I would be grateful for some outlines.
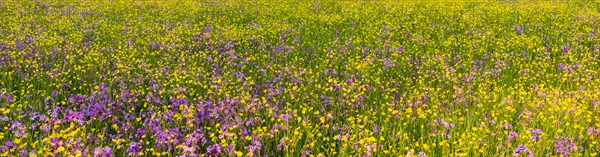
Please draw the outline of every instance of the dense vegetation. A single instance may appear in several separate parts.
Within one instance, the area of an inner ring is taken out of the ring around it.
[[[518,1],[478,2],[318,1],[167,1],[100,0],[78,1],[44,0],[1,0],[0,5],[0,156],[302,156],[597,156],[600,151],[600,51],[600,4],[596,2]]]

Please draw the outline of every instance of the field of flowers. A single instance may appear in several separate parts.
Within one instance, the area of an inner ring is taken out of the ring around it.
[[[116,0],[65,1],[57,0],[1,0],[0,5],[0,156],[337,156],[597,156],[600,152],[600,25],[600,2],[517,1],[481,2],[315,1],[150,1]]]

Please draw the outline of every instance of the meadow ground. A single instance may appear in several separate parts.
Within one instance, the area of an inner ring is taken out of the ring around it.
[[[600,151],[600,46],[600,3],[590,1],[416,2],[380,1],[164,1],[104,0],[76,1],[45,0],[1,0],[0,5],[0,156],[307,156],[597,156]]]

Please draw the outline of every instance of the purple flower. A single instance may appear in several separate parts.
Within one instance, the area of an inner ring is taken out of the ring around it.
[[[52,93],[52,97],[54,98],[60,93],[56,90],[53,90]]]
[[[420,152],[418,155],[418,157],[426,157],[426,153],[424,152]]]
[[[141,153],[141,147],[142,143],[135,142],[131,142],[129,147],[126,149],[128,150],[126,150],[129,155],[137,156],[141,156],[139,154],[140,151]]]
[[[540,139],[540,136],[542,132],[542,130],[538,128],[534,129],[530,129],[530,131],[532,135],[530,136],[530,140],[532,140],[536,141]]]
[[[288,118],[291,116],[288,114],[283,114],[279,116],[283,121],[288,121]]]
[[[516,156],[524,152],[528,151],[528,147],[527,149],[524,145],[519,145],[514,151],[513,156]]]
[[[207,28],[206,26],[203,32],[203,33],[208,34],[210,33],[211,29],[208,25]]]
[[[5,141],[3,146],[0,147],[0,151],[4,151],[10,149],[14,146],[12,141],[8,140],[6,141]]]
[[[572,151],[576,151],[576,149],[577,145],[574,143],[574,139],[573,138],[569,138],[563,137],[558,136],[553,142],[554,144],[554,148],[555,152],[568,156]]]
[[[512,131],[508,134],[508,138],[513,139],[519,135],[515,132],[513,131]]]
[[[112,149],[110,148],[96,148],[95,150],[94,148],[93,155],[95,157],[109,157],[113,156]]]
[[[500,126],[503,128],[506,129],[511,129],[514,127],[510,124],[505,124]]]
[[[567,53],[571,50],[569,44],[565,44],[565,46],[564,44],[561,51],[564,53]]]
[[[512,27],[515,29],[516,29],[519,34],[523,34],[524,33],[524,29],[520,26],[518,24]]]
[[[393,65],[393,60],[384,60],[384,63],[386,67],[392,67]]]
[[[442,121],[441,124],[442,124],[447,128],[454,128],[454,124],[453,124],[449,122]]]
[[[283,143],[284,145],[283,141],[280,141],[277,146],[277,151],[281,151],[283,148]]]
[[[221,152],[221,148],[222,149],[220,144],[214,144],[216,145],[208,146],[206,149],[208,154],[210,154],[210,156],[220,156]]]
[[[526,156],[529,157],[534,157],[534,155],[531,151],[527,151],[529,152],[526,152]]]

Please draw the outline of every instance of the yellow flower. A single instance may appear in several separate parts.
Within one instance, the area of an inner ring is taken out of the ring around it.
[[[65,151],[65,148],[62,146],[61,146],[57,148],[57,152],[61,152]]]
[[[238,157],[240,157],[244,154],[240,151],[234,151],[234,154]]]

